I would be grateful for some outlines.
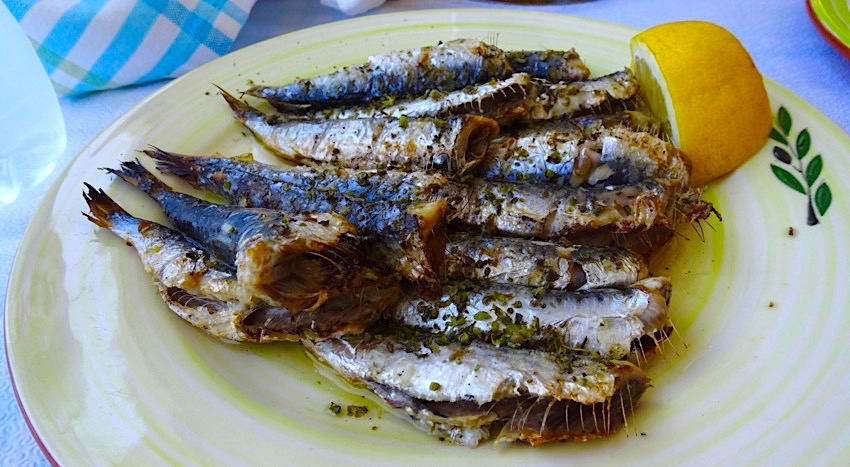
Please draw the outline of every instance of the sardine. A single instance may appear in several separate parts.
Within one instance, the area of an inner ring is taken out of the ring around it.
[[[254,162],[230,159],[183,156],[152,150],[147,153],[159,161],[158,168],[163,172],[177,175],[197,187],[218,193],[234,204],[283,210],[287,212],[335,212],[344,216],[357,227],[361,235],[377,239],[392,238],[385,243],[400,248],[397,256],[410,258],[416,268],[403,274],[410,279],[418,275],[435,278],[445,252],[442,215],[467,229],[513,236],[550,240],[602,229],[614,234],[645,231],[658,224],[670,228],[677,223],[705,219],[714,211],[710,203],[699,200],[699,190],[682,191],[681,183],[674,180],[647,180],[635,185],[584,188],[558,187],[527,183],[519,184],[472,179],[462,182],[450,181],[441,175],[390,171],[361,171],[274,167]]]
[[[563,346],[595,352],[606,358],[622,359],[631,355],[639,360],[646,349],[641,348],[641,338],[655,339],[662,338],[671,326],[668,316],[668,304],[671,286],[667,277],[652,277],[620,289],[607,288],[578,291],[567,291],[511,285],[459,282],[445,286],[443,295],[435,299],[417,297],[404,302],[388,316],[397,323],[427,329],[444,337],[447,341],[456,340],[463,344],[473,341],[486,341],[498,346],[558,348]]]
[[[542,124],[511,131],[492,142],[484,159],[474,171],[481,178],[498,180],[544,182],[575,186],[604,184],[609,185],[635,184],[644,179],[657,178],[677,179],[686,187],[689,177],[690,165],[686,158],[672,145],[649,133],[633,130],[621,124],[607,128],[605,120],[627,121],[632,114],[628,113],[619,118],[603,117],[599,119],[585,118],[563,122]]]
[[[352,106],[339,106],[316,109],[308,106],[304,108],[278,104],[279,118],[286,121],[344,119],[437,117],[465,114],[482,116],[496,120],[501,126],[521,122],[529,122],[569,118],[589,111],[612,110],[616,107],[628,107],[638,88],[637,81],[629,71],[621,71],[613,74],[583,81],[554,83],[533,79],[527,73],[517,73],[505,79],[472,85],[447,93],[432,91],[423,96],[401,99],[387,97],[380,101]]]
[[[158,292],[172,311],[191,324],[212,336],[238,342],[269,342],[281,340],[294,341],[304,338],[329,338],[360,332],[379,318],[383,310],[395,302],[399,294],[399,285],[390,279],[375,280],[359,275],[347,283],[324,304],[311,311],[302,311],[270,306],[257,298],[238,283],[234,274],[183,234],[159,224],[134,217],[125,211],[104,192],[86,184],[87,190],[84,195],[91,213],[83,213],[91,222],[114,233],[135,249],[147,272],[151,275]]]
[[[458,39],[436,45],[391,52],[386,54],[370,56],[365,64],[348,66],[336,72],[307,79],[303,79],[280,86],[252,86],[246,94],[266,99],[276,105],[297,104],[309,104],[322,107],[343,104],[355,104],[389,96],[422,95],[432,89],[445,92],[452,91],[470,85],[508,76],[512,73],[511,65],[502,50],[480,41],[468,39]]]
[[[607,228],[612,234],[647,230],[656,225],[671,227],[678,222],[687,222],[707,218],[713,211],[711,204],[700,200],[693,190],[682,193],[680,182],[673,180],[646,180],[633,185],[584,187],[560,187],[543,184],[497,182],[479,179],[471,179],[464,182],[451,182],[443,191],[444,197],[450,208],[449,219],[472,230],[509,236],[527,237],[545,240],[568,238],[572,235]]]
[[[433,92],[421,97],[402,99],[391,98],[359,106],[346,106],[318,109],[302,109],[280,108],[280,118],[287,121],[306,120],[318,121],[337,119],[401,118],[440,117],[444,118],[451,115],[478,115],[496,120],[500,125],[508,124],[527,115],[529,105],[534,102],[540,87],[527,73],[517,73],[506,79],[468,86],[462,89],[446,93]]]
[[[639,85],[634,75],[628,70],[624,70],[590,80],[567,83],[540,83],[541,89],[532,105],[530,105],[527,118],[531,120],[550,120],[569,117],[581,111],[600,107],[606,104],[624,101],[633,97],[637,92]]]
[[[393,169],[407,171],[439,171],[451,174],[461,174],[478,164],[485,153],[490,142],[499,132],[499,125],[489,118],[474,116],[451,116],[446,119],[401,117],[397,119],[378,118],[368,119],[310,121],[288,121],[270,118],[263,113],[222,90],[222,94],[238,120],[244,124],[265,147],[284,160],[303,165],[325,164],[354,169]]]
[[[483,343],[428,345],[429,335],[395,327],[382,327],[357,336],[303,343],[308,352],[320,362],[328,365],[350,383],[367,387],[422,429],[457,444],[473,447],[490,437],[490,428],[505,423],[495,442],[527,441],[535,446],[550,441],[584,441],[609,435],[623,426],[649,384],[649,379],[640,369],[628,362],[598,359],[580,352],[549,353],[537,350],[502,348]]]
[[[445,221],[447,207],[445,201],[434,195],[449,182],[444,176],[392,171],[364,171],[295,167],[276,167],[243,159],[185,156],[154,149],[144,152],[157,161],[157,167],[160,171],[180,177],[195,187],[221,195],[231,203],[241,206],[274,209],[290,213],[316,212],[340,214],[354,224],[362,238],[374,240],[372,254],[378,256],[396,271],[412,281],[435,280],[445,254]]]
[[[351,278],[363,263],[356,228],[341,216],[321,213],[287,214],[274,210],[214,204],[173,190],[158,179],[138,162],[124,162],[119,170],[107,170],[144,192],[160,205],[179,231],[200,243],[221,261],[235,269],[237,279],[241,285],[269,304],[295,309],[313,309],[328,299],[330,292]]]
[[[626,287],[648,276],[648,266],[644,258],[627,250],[614,247],[592,247],[577,245],[568,245],[517,238],[480,236],[457,234],[449,237],[444,265],[444,272],[448,280],[465,279],[479,281],[563,290],[579,290],[609,287]]]

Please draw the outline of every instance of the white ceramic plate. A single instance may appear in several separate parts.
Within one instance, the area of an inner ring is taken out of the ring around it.
[[[426,11],[368,17],[296,32],[229,55],[174,81],[111,125],[81,153],[47,197],[27,230],[12,272],[6,308],[7,353],[21,404],[47,454],[60,463],[196,464],[343,463],[493,464],[550,463],[673,465],[687,463],[843,463],[850,457],[850,354],[845,349],[850,326],[848,274],[848,194],[850,138],[805,102],[773,83],[766,83],[776,115],[776,138],[790,140],[790,164],[782,161],[787,146],[773,140],[745,166],[711,187],[706,196],[723,212],[723,223],[714,221],[702,241],[690,230],[653,267],[674,279],[673,318],[682,336],[647,370],[653,381],[628,429],[608,440],[581,444],[555,444],[536,449],[521,445],[496,450],[489,445],[470,450],[445,444],[317,374],[296,345],[224,345],[186,324],[162,304],[133,251],[114,236],[83,220],[82,181],[104,188],[134,214],[160,221],[163,217],[149,200],[96,169],[131,158],[148,144],[183,153],[246,153],[252,146],[210,83],[232,90],[245,89],[247,80],[275,82],[331,70],[333,66],[362,61],[368,54],[460,37],[495,39],[505,48],[577,48],[596,76],[623,68],[629,62],[628,41],[635,31],[617,25],[564,16],[516,11]],[[369,405],[369,414],[364,418],[333,417],[326,409],[330,402]],[[807,197],[789,186],[812,192],[815,225],[808,225]],[[810,186],[796,170],[810,174]]]

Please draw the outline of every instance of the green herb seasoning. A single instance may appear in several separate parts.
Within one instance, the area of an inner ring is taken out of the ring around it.
[[[356,418],[359,418],[363,416],[368,413],[368,407],[364,406],[348,405],[346,408],[346,412],[348,416],[352,416]]]

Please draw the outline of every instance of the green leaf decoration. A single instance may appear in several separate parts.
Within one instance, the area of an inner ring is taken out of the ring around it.
[[[780,133],[779,131],[772,127],[769,136],[772,139],[782,144],[787,145],[788,145],[788,141],[785,136]]]
[[[813,186],[818,177],[819,177],[823,167],[823,163],[821,155],[817,155],[812,159],[806,167],[805,176],[808,187]]]
[[[792,160],[791,155],[784,149],[780,147],[774,146],[773,153],[776,159],[786,164],[790,164]]]
[[[802,194],[806,195],[806,189],[799,181],[796,177],[786,170],[776,165],[771,164],[771,168],[775,176],[783,183],[787,186]]]
[[[785,107],[780,106],[776,114],[779,128],[771,128],[769,138],[777,142],[772,149],[773,156],[780,164],[770,163],[771,169],[776,178],[786,186],[806,197],[806,213],[807,225],[812,226],[819,225],[822,217],[827,211],[832,201],[832,193],[825,180],[818,183],[824,169],[825,162],[821,154],[817,154],[813,157],[806,159],[812,148],[812,137],[808,129],[804,128],[792,136],[792,129],[793,123],[791,115]]]
[[[803,129],[798,135],[796,141],[796,147],[797,155],[799,159],[803,159],[807,154],[810,148],[811,142],[811,138],[809,133],[807,129]]]
[[[792,119],[789,113],[785,108],[781,106],[778,111],[777,115],[779,124],[782,131],[785,136],[789,135],[792,124]]]
[[[826,182],[823,182],[817,189],[815,193],[815,203],[817,207],[819,213],[822,217],[825,214],[830,205],[832,201],[832,196],[831,191]]]

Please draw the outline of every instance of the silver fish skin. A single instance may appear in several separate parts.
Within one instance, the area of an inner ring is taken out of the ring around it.
[[[280,86],[253,86],[246,93],[250,95],[266,99],[275,105],[298,104],[310,104],[316,106],[326,106],[361,103],[388,96],[420,96],[433,89],[445,92],[452,91],[470,85],[508,76],[513,71],[502,50],[480,41],[468,39],[458,39],[436,45],[391,52],[386,54],[370,56],[365,64],[348,66],[336,72],[300,80]]]
[[[450,280],[465,279],[475,281],[562,290],[580,290],[610,287],[626,287],[648,276],[648,266],[646,260],[641,256],[624,249],[615,247],[595,247],[576,245],[569,245],[518,238],[478,236],[463,234],[455,234],[449,237],[446,256],[443,267],[446,278]]]
[[[220,260],[235,270],[237,279],[241,285],[269,304],[288,307],[296,310],[314,308],[328,299],[328,293],[349,279],[359,270],[362,259],[356,228],[341,216],[321,213],[287,214],[274,210],[214,204],[173,190],[136,161],[123,162],[119,170],[106,169],[146,193],[160,205],[179,231],[201,244]]]
[[[447,204],[437,196],[448,182],[447,177],[437,174],[411,173],[395,171],[360,171],[332,168],[278,167],[243,159],[186,156],[153,149],[144,152],[157,161],[157,168],[164,173],[176,175],[197,188],[216,193],[235,205],[279,210],[289,213],[317,212],[339,214],[356,226],[362,238],[372,240],[377,254],[395,271],[414,282],[435,280],[445,255],[445,225]]]
[[[398,286],[394,281],[369,279],[358,277],[322,305],[308,312],[267,305],[239,284],[234,274],[222,268],[219,262],[181,233],[156,223],[134,217],[125,211],[104,192],[86,184],[87,190],[84,195],[91,212],[84,216],[97,225],[113,232],[135,249],[146,271],[150,274],[159,294],[173,312],[208,335],[229,341],[262,343],[277,341],[295,341],[305,338],[329,338],[360,332],[379,318],[382,310],[396,302],[399,292]]]
[[[648,178],[663,178],[680,180],[684,186],[688,184],[690,165],[686,158],[672,145],[650,133],[633,130],[624,125],[607,126],[606,121],[629,121],[633,112],[619,117],[584,118],[562,122],[549,122],[511,131],[492,142],[484,159],[475,170],[476,175],[484,179],[515,181],[526,181],[583,186],[602,184],[613,185],[632,184]]]
[[[430,117],[445,117],[451,115],[478,115],[496,120],[499,125],[509,124],[524,117],[540,90],[540,85],[525,73],[516,73],[505,79],[470,86],[448,93],[430,93],[425,96],[398,100],[389,98],[386,102],[371,103],[366,105],[335,107],[316,110],[312,109],[295,109],[283,107],[278,109],[282,119],[287,121],[304,120],[319,121],[331,119],[409,118]]]
[[[605,228],[614,233],[622,233],[646,230],[656,225],[672,226],[678,207],[676,203],[680,194],[680,184],[674,181],[662,180],[645,180],[634,185],[589,187],[559,187],[542,184],[499,182],[471,178],[465,182],[451,182],[444,190],[444,198],[450,207],[449,219],[472,230],[507,236],[525,237],[544,240],[570,239],[572,235]],[[695,216],[710,215],[703,210],[691,214]]]
[[[483,340],[500,346],[519,347],[541,347],[560,345],[597,353],[605,358],[622,359],[631,355],[634,349],[639,352],[642,338],[657,339],[671,326],[668,314],[668,304],[671,287],[668,277],[653,277],[638,282],[627,288],[617,289],[606,288],[586,290],[575,292],[501,284],[463,284],[450,286],[439,299],[417,298],[404,302],[388,318],[400,324],[421,328],[462,341]]]
[[[430,117],[389,119],[385,118],[311,121],[288,121],[270,118],[258,110],[222,91],[223,95],[239,121],[243,123],[265,147],[284,160],[301,165],[327,164],[352,169],[392,169],[406,171],[438,171],[459,175],[478,164],[485,153],[489,144],[500,130],[495,120],[476,116],[451,116],[444,120]]]
[[[648,386],[650,381],[637,367],[626,362],[601,360],[582,353],[554,354],[534,350],[501,348],[483,343],[436,345],[426,345],[428,335],[385,326],[357,336],[303,343],[309,353],[353,384],[368,387],[426,431],[446,437],[454,443],[473,447],[488,437],[493,423],[504,422],[514,427],[501,435],[504,442],[523,440],[535,445],[556,440],[584,440],[605,436],[617,430],[625,421],[617,414],[629,412]],[[557,414],[546,420],[551,406],[557,406]]]
[[[608,103],[620,102],[631,98],[636,94],[639,86],[636,77],[628,70],[624,70],[590,80],[567,83],[540,83],[541,91],[529,109],[527,118],[532,121],[567,118],[581,111],[600,107]]]
[[[563,81],[575,81],[588,79],[590,72],[574,48],[566,51],[552,50],[546,50],[532,51],[528,50],[510,51],[504,52],[514,71],[527,73],[533,77],[550,81],[555,83]]]

